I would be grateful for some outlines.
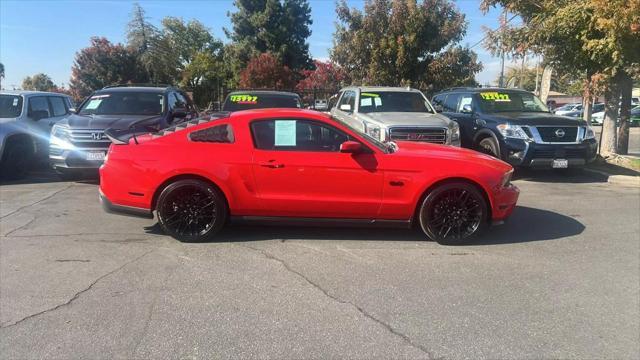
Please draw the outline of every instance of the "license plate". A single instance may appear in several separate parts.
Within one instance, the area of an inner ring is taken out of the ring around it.
[[[554,159],[552,165],[553,168],[568,168],[568,160],[564,159]]]
[[[87,152],[86,155],[86,160],[95,161],[103,161],[105,157],[105,152]]]

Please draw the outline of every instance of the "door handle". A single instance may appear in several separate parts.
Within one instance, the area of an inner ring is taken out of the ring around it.
[[[284,166],[284,164],[279,163],[275,163],[275,160],[271,160],[269,161],[260,163],[260,166],[270,168],[283,168]]]

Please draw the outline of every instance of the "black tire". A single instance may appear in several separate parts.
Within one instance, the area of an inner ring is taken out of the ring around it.
[[[457,245],[462,244],[481,233],[486,229],[488,221],[488,208],[486,200],[478,189],[473,185],[462,182],[452,182],[438,186],[429,193],[422,202],[418,215],[420,227],[429,238],[441,244],[450,245]]]
[[[163,189],[158,199],[156,207],[159,224],[165,233],[180,241],[187,242],[202,242],[212,240],[215,235],[225,224],[228,216],[228,208],[223,194],[213,185],[204,181],[195,179],[187,179],[174,182]]]
[[[1,169],[1,176],[6,179],[11,180],[17,180],[22,179],[27,176],[33,164],[35,157],[33,146],[29,143],[27,139],[21,139],[8,142],[2,156]]]
[[[489,137],[482,139],[478,144],[478,151],[479,151],[497,158],[500,158],[499,150],[499,146],[495,139],[491,137]]]

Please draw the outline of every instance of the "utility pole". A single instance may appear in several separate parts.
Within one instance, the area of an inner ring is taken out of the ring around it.
[[[504,78],[505,56],[505,48],[504,43],[505,35],[505,31],[507,19],[506,20],[507,14],[506,9],[504,9],[503,12],[503,18],[501,22],[501,27],[502,27],[500,44],[501,48],[501,71],[499,81],[499,87],[504,87]]]

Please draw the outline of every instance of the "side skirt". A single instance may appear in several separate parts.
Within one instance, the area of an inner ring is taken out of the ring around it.
[[[231,216],[230,220],[232,224],[276,225],[281,226],[305,226],[328,227],[367,227],[390,228],[411,228],[411,220],[395,220],[373,219],[353,219],[331,218],[314,218],[292,217],[277,217],[255,216]]]

